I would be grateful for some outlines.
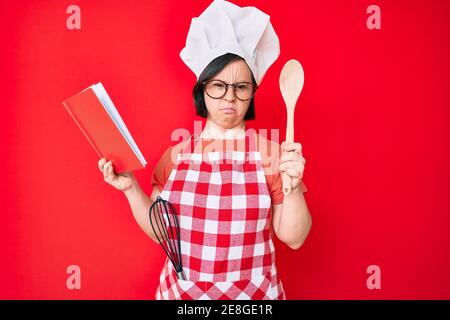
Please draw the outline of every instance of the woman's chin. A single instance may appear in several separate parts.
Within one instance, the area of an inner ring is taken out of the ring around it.
[[[222,128],[227,129],[231,129],[237,126],[243,120],[240,120],[233,115],[225,115],[223,116],[222,116],[219,122],[218,122]]]

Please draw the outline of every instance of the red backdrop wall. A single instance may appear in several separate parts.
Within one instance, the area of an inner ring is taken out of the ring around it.
[[[279,72],[286,61],[296,57],[305,69],[305,85],[297,107],[295,140],[302,143],[306,164],[304,180],[310,191],[305,195],[313,218],[313,226],[309,237],[301,250],[293,251],[277,241],[277,262],[289,299],[377,299],[450,298],[450,206],[449,133],[450,35],[448,1],[285,1],[236,1],[239,6],[253,5],[270,14],[281,43],[281,56],[266,75],[256,99],[256,120],[248,124],[251,128],[285,129],[285,111],[278,85]],[[125,196],[105,183],[97,168],[97,156],[61,105],[62,101],[92,84],[101,81],[111,96],[149,164],[146,169],[135,173],[143,188],[150,195],[150,175],[162,152],[171,144],[170,133],[177,128],[193,129],[195,114],[191,98],[195,77],[179,58],[179,51],[183,48],[191,19],[205,9],[210,1],[1,1],[0,9],[1,164],[0,299],[153,299],[164,257],[162,251],[136,225]],[[381,31],[366,28],[367,6],[377,4],[381,10]],[[75,3],[81,8],[81,30],[68,30],[66,8]],[[81,290],[69,290],[66,286],[68,265],[78,265],[81,270]],[[381,290],[369,290],[366,285],[368,265],[379,265],[381,272]]]

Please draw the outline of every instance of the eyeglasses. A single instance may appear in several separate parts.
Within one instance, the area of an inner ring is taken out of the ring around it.
[[[254,97],[257,87],[253,83],[247,82],[240,82],[232,84],[229,84],[223,81],[219,80],[209,80],[203,82],[206,94],[210,97],[214,99],[219,99],[223,98],[226,94],[230,85],[234,90],[234,94],[238,100],[245,101],[249,100]]]

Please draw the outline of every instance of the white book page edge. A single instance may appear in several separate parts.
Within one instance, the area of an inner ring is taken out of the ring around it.
[[[102,84],[101,82],[91,86],[93,90],[97,96],[107,112],[127,142],[139,159],[143,165],[146,165],[147,163],[145,159],[134,140],[122,119],[120,115]]]

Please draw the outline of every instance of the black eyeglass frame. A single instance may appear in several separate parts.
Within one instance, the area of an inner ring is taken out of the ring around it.
[[[229,84],[221,80],[215,79],[211,79],[202,82],[205,91],[208,96],[213,99],[221,99],[227,94],[229,86],[232,86],[234,95],[238,100],[243,101],[247,101],[252,99],[255,95],[258,88],[258,86],[251,82],[246,82],[246,81],[234,83],[235,84]],[[223,83],[226,87],[226,89],[223,95],[219,97],[214,97],[209,94],[206,89],[206,84],[213,81],[215,81]],[[253,88],[251,97],[247,99],[240,99],[237,95],[235,90],[238,85],[243,84],[243,83],[247,84],[251,84]]]

